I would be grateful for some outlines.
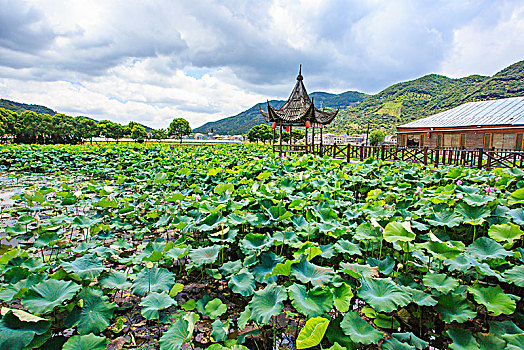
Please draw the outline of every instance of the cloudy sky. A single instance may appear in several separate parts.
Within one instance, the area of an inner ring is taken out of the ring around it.
[[[127,123],[134,120],[155,128],[166,127],[174,117],[185,117],[193,127],[238,113],[256,103],[275,98],[286,99],[294,83],[299,64],[303,65],[304,82],[309,91],[341,92],[351,90],[375,93],[394,83],[433,73],[456,77],[477,74],[491,75],[514,62],[524,59],[524,2],[520,0],[339,0],[266,1],[258,0],[189,1],[133,0],[43,1],[0,0],[0,97],[26,103],[41,104],[68,115],[81,115]]]

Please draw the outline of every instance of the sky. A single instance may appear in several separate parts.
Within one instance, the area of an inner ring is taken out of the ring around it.
[[[349,90],[376,93],[395,83],[434,73],[456,78],[473,74],[492,75],[511,64],[524,59],[524,2],[520,0],[339,0],[243,0],[212,1],[112,0],[42,0],[38,1],[0,0],[0,98],[26,103],[40,104],[71,116],[84,115],[98,120],[107,119],[125,124],[133,120],[154,128],[166,128],[173,118],[186,118],[192,127],[233,115],[267,99],[286,99],[294,84],[300,63],[307,91],[345,92]]]

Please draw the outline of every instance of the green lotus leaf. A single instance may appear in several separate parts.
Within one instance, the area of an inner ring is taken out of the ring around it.
[[[162,310],[174,305],[175,307],[177,304],[177,302],[164,292],[159,293],[155,292],[148,293],[146,297],[142,298],[140,305],[142,308],[141,313],[146,319],[150,320],[159,319],[159,310]]]
[[[340,325],[345,334],[355,343],[361,343],[365,345],[370,344],[377,344],[383,337],[383,333],[377,330],[359,316],[360,315],[352,310],[344,315],[343,320]]]
[[[338,240],[334,247],[334,250],[338,253],[353,255],[360,255],[361,251],[358,245],[346,240]]]
[[[477,285],[468,288],[468,291],[473,295],[476,302],[485,306],[487,310],[495,316],[502,314],[510,315],[515,311],[516,305],[515,301],[510,298],[507,294],[505,294],[500,286],[490,287],[481,287]]]
[[[452,339],[453,343],[449,345],[449,349],[456,350],[476,350],[480,349],[479,345],[471,333],[471,331],[467,329],[457,328],[451,328],[446,331],[447,335]]]
[[[472,194],[466,194],[463,199],[466,203],[472,206],[484,206],[488,203],[495,200],[495,197],[489,196],[490,195]]]
[[[242,269],[242,261],[240,260],[237,260],[233,261],[229,261],[225,263],[220,267],[219,266],[219,271],[224,275],[231,275],[237,273]]]
[[[508,334],[503,336],[503,338],[507,343],[505,350],[520,350],[524,349],[524,334]]]
[[[462,221],[461,217],[457,215],[451,210],[440,210],[442,211],[435,212],[432,217],[425,220],[430,224],[436,226],[443,226],[451,228],[455,227],[460,225]]]
[[[311,263],[304,257],[303,257],[300,262],[295,264],[291,265],[291,271],[292,275],[296,277],[300,281],[304,283],[310,282],[313,286],[317,286],[324,285],[330,282],[334,275],[333,269],[315,265]]]
[[[80,286],[70,281],[61,281],[53,279],[50,279],[39,283],[34,286],[27,292],[22,301],[22,305],[28,309],[32,313],[39,315],[45,314],[51,311],[56,307],[61,305],[64,301],[72,299],[76,293],[80,290]]]
[[[97,255],[93,254],[88,254],[76,259],[72,262],[62,262],[62,268],[69,273],[73,273],[82,279],[91,280],[99,276],[106,269]]]
[[[371,241],[378,242],[382,239],[382,234],[370,223],[361,223],[356,229],[355,234],[353,238],[360,241],[361,240],[367,240]]]
[[[227,311],[227,307],[220,299],[216,298],[206,303],[204,310],[205,314],[209,316],[212,319],[218,318],[222,315]]]
[[[343,315],[340,315],[331,321],[329,325],[327,330],[326,335],[327,340],[331,343],[337,343],[344,347],[345,349],[350,350],[356,349],[358,347],[358,343],[353,342],[344,332],[340,326],[343,319]]]
[[[491,214],[491,209],[485,206],[472,206],[464,202],[462,202],[456,206],[456,212],[463,217],[463,222],[468,223],[472,225],[479,225],[483,223],[485,218]]]
[[[516,325],[511,321],[507,320],[509,321],[490,321],[489,324],[489,332],[498,336],[502,336],[508,334],[524,334],[524,330],[523,330]]]
[[[218,257],[220,251],[223,246],[217,245],[206,247],[200,247],[195,249],[191,249],[189,253],[189,257],[192,265],[196,267],[200,267],[206,264],[211,264],[215,262]]]
[[[435,308],[437,312],[439,312],[441,319],[445,322],[450,323],[454,321],[458,323],[463,323],[471,319],[475,318],[477,313],[474,311],[473,306],[466,298],[464,295],[456,294],[452,293],[452,294],[441,295],[438,300],[438,304]]]
[[[333,297],[330,291],[327,287],[316,287],[308,291],[305,285],[293,284],[288,290],[289,296],[292,304],[297,311],[309,317],[321,316],[331,310],[333,303]]]
[[[36,336],[44,334],[48,331],[51,325],[51,322],[43,318],[38,317],[21,310],[2,308],[2,318],[0,321],[0,349],[20,350],[30,344]]]
[[[333,342],[335,343],[330,347],[325,350],[347,350],[347,348],[341,345],[337,342]]]
[[[466,252],[480,261],[499,258],[502,259],[512,255],[512,253],[504,249],[504,247],[491,238],[485,237],[481,237],[476,239],[473,243],[466,248]]]
[[[395,338],[390,338],[383,343],[381,349],[388,350],[414,350],[417,349],[413,346],[404,342],[402,342]]]
[[[159,341],[160,346],[160,350],[181,350],[183,344],[187,342],[191,339],[194,329],[195,324],[198,320],[195,313],[191,313],[186,316],[178,318],[178,320],[170,326],[168,330],[161,337]]]
[[[369,266],[377,268],[379,273],[381,273],[387,276],[389,276],[393,271],[395,267],[395,259],[389,256],[386,256],[386,257],[380,260],[370,257],[366,260],[366,262]]]
[[[375,317],[373,321],[373,322],[377,327],[385,329],[397,329],[400,327],[400,323],[397,321],[395,317],[381,313],[377,313]]]
[[[406,221],[407,222],[391,222],[387,224],[384,230],[383,234],[386,241],[391,243],[394,242],[408,242],[414,240],[416,236],[415,233],[412,232],[410,222]]]
[[[524,210],[521,208],[516,208],[506,212],[506,216],[511,219],[514,223],[520,226],[524,226]]]
[[[226,218],[224,218],[221,214],[217,213],[210,213],[207,217],[197,223],[196,228],[200,231],[212,231],[218,227],[222,224],[226,222]]]
[[[391,312],[410,303],[411,299],[408,293],[407,293],[397,285],[389,278],[379,278],[371,279],[365,278],[361,280],[361,285],[358,289],[357,295],[379,312]]]
[[[508,281],[520,287],[524,287],[524,265],[520,265],[512,268],[504,272],[503,277]]]
[[[450,241],[444,242],[437,238],[437,237],[430,233],[430,239],[428,242],[421,244],[433,257],[442,260],[453,259],[460,255],[465,249],[464,243],[457,241]]]
[[[488,234],[489,236],[498,242],[507,242],[511,243],[515,240],[518,240],[524,233],[519,226],[512,223],[508,223],[510,224],[493,225],[489,227]]]
[[[238,293],[244,296],[249,296],[253,294],[255,290],[255,279],[253,275],[246,267],[237,273],[230,276],[228,284],[231,289],[234,293]]]
[[[402,286],[402,290],[403,289],[410,295],[411,299],[411,301],[420,306],[434,306],[437,304],[437,300],[433,299],[432,295],[420,290],[413,288],[405,286]]]
[[[0,300],[4,300],[5,302],[9,302],[15,298],[20,298],[34,285],[38,283],[43,281],[45,277],[44,275],[39,275],[33,274],[24,279],[23,279],[14,284],[10,284],[4,289],[0,291]]]
[[[476,333],[475,336],[476,340],[479,344],[479,348],[483,350],[505,350],[507,345],[505,340],[498,336],[490,333],[489,334],[481,333]]]
[[[156,267],[149,269],[145,266],[138,274],[132,285],[132,289],[133,293],[139,296],[144,296],[148,292],[156,292],[169,291],[175,283],[175,275],[166,269],[164,268],[160,268]]]
[[[103,288],[119,290],[127,290],[131,288],[131,283],[127,279],[126,274],[113,270],[112,270],[106,275],[105,275],[99,279],[99,285]]]
[[[348,312],[351,304],[351,300],[354,295],[352,290],[350,286],[344,282],[339,286],[333,288],[333,302],[336,308],[340,312]]]
[[[367,278],[370,277],[378,277],[378,269],[369,265],[363,265],[355,263],[341,263],[340,267],[342,272],[346,273],[357,279],[363,277]]]
[[[283,305],[283,301],[287,299],[287,294],[285,289],[283,286],[279,286],[275,284],[270,284],[263,289],[256,291],[248,305],[249,305],[252,314],[250,318],[261,324],[267,324],[271,320],[271,316],[276,316],[282,311]]]
[[[223,322],[218,319],[212,323],[212,332],[211,336],[213,341],[217,342],[221,342],[226,340],[227,338],[227,334],[229,327],[229,321]]]
[[[433,288],[442,293],[447,293],[455,289],[459,284],[457,280],[444,274],[426,274],[423,278],[423,284],[429,287]]]
[[[308,320],[305,325],[301,330],[298,336],[296,341],[297,349],[305,349],[313,347],[318,345],[322,340],[330,323],[329,319],[321,317],[315,317]]]
[[[404,342],[406,342],[418,349],[422,350],[428,347],[429,343],[421,339],[412,333],[410,332],[405,332],[403,333],[394,333],[393,332],[392,337]]]
[[[85,350],[87,349],[92,350],[106,350],[107,346],[107,341],[105,337],[100,337],[93,334],[86,335],[75,335],[70,338],[63,346],[62,350]]]
[[[269,235],[264,234],[248,233],[240,243],[241,244],[241,248],[247,255],[250,251],[254,250],[258,252],[262,252],[267,250],[273,245],[273,241]]]
[[[102,291],[89,287],[82,290],[77,296],[77,300],[82,300],[81,307],[77,304],[67,318],[66,323],[67,327],[72,327],[77,326],[78,330],[78,333],[82,335],[90,333],[99,333],[106,329],[116,307],[115,303],[110,303],[107,296],[103,295]]]
[[[271,252],[263,252],[259,257],[259,262],[252,270],[256,281],[260,283],[273,283],[277,281],[277,276],[271,276],[266,279],[266,275],[273,272],[273,270],[278,263],[282,263],[284,260],[284,258],[275,254]]]

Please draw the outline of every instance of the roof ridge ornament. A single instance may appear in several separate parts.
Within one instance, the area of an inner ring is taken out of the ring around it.
[[[301,74],[301,65],[300,63],[299,69],[299,73],[297,77],[297,80],[301,81],[303,80],[303,76]]]

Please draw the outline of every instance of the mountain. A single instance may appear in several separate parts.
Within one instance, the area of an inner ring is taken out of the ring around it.
[[[326,127],[327,131],[338,133],[358,133],[365,132],[368,122],[371,129],[383,129],[390,133],[394,133],[397,125],[402,124],[452,108],[466,102],[513,97],[518,96],[524,96],[524,61],[520,61],[506,68],[490,77],[486,76],[476,75],[455,79],[435,74],[426,75],[417,79],[395,84],[374,95],[368,95],[352,91],[337,95],[320,92],[310,94],[314,99],[315,105],[330,108],[346,107],[341,109],[338,115],[332,123]],[[259,112],[259,106],[266,111],[266,103],[260,103],[237,115],[217,121],[208,123],[194,130],[197,132],[210,132],[212,127],[216,133],[225,134],[239,134],[246,133],[251,127],[265,122]],[[274,107],[279,108],[285,101],[269,101]]]
[[[51,116],[57,114],[57,112],[47,107],[39,105],[21,103],[5,99],[0,99],[0,107],[17,113],[17,114],[21,114],[25,111],[32,111],[38,114],[47,114]],[[139,123],[140,125],[144,127],[145,131],[148,133],[155,129]],[[83,116],[86,118],[93,120],[98,123],[99,121],[89,117]]]
[[[216,134],[227,134],[231,135],[238,134],[246,134],[252,126],[266,123],[260,113],[260,108],[267,112],[267,106],[265,102],[255,105],[247,110],[236,115],[213,122],[207,123],[193,130],[194,132],[205,133],[211,132],[211,128]],[[323,92],[314,92],[309,95],[314,101],[318,109],[324,107],[329,108],[342,108],[351,106],[363,100],[367,95],[363,93],[354,91],[349,91],[339,94],[334,94]],[[279,108],[286,102],[282,100],[271,100],[270,103],[274,108]]]
[[[502,70],[491,77],[476,75],[457,79],[453,79],[440,75],[432,74],[410,81],[395,84],[376,94],[368,97],[359,104],[348,108],[340,112],[336,119],[325,129],[337,133],[347,132],[351,133],[364,131],[369,121],[371,129],[381,128],[390,133],[394,133],[396,126],[449,109],[456,107],[466,102],[504,98],[519,96],[524,96],[524,61],[520,61]]]
[[[17,113],[20,114],[27,110],[32,111],[38,114],[42,114],[55,115],[57,112],[47,107],[39,105],[31,104],[20,103],[4,99],[0,99],[0,107]]]

